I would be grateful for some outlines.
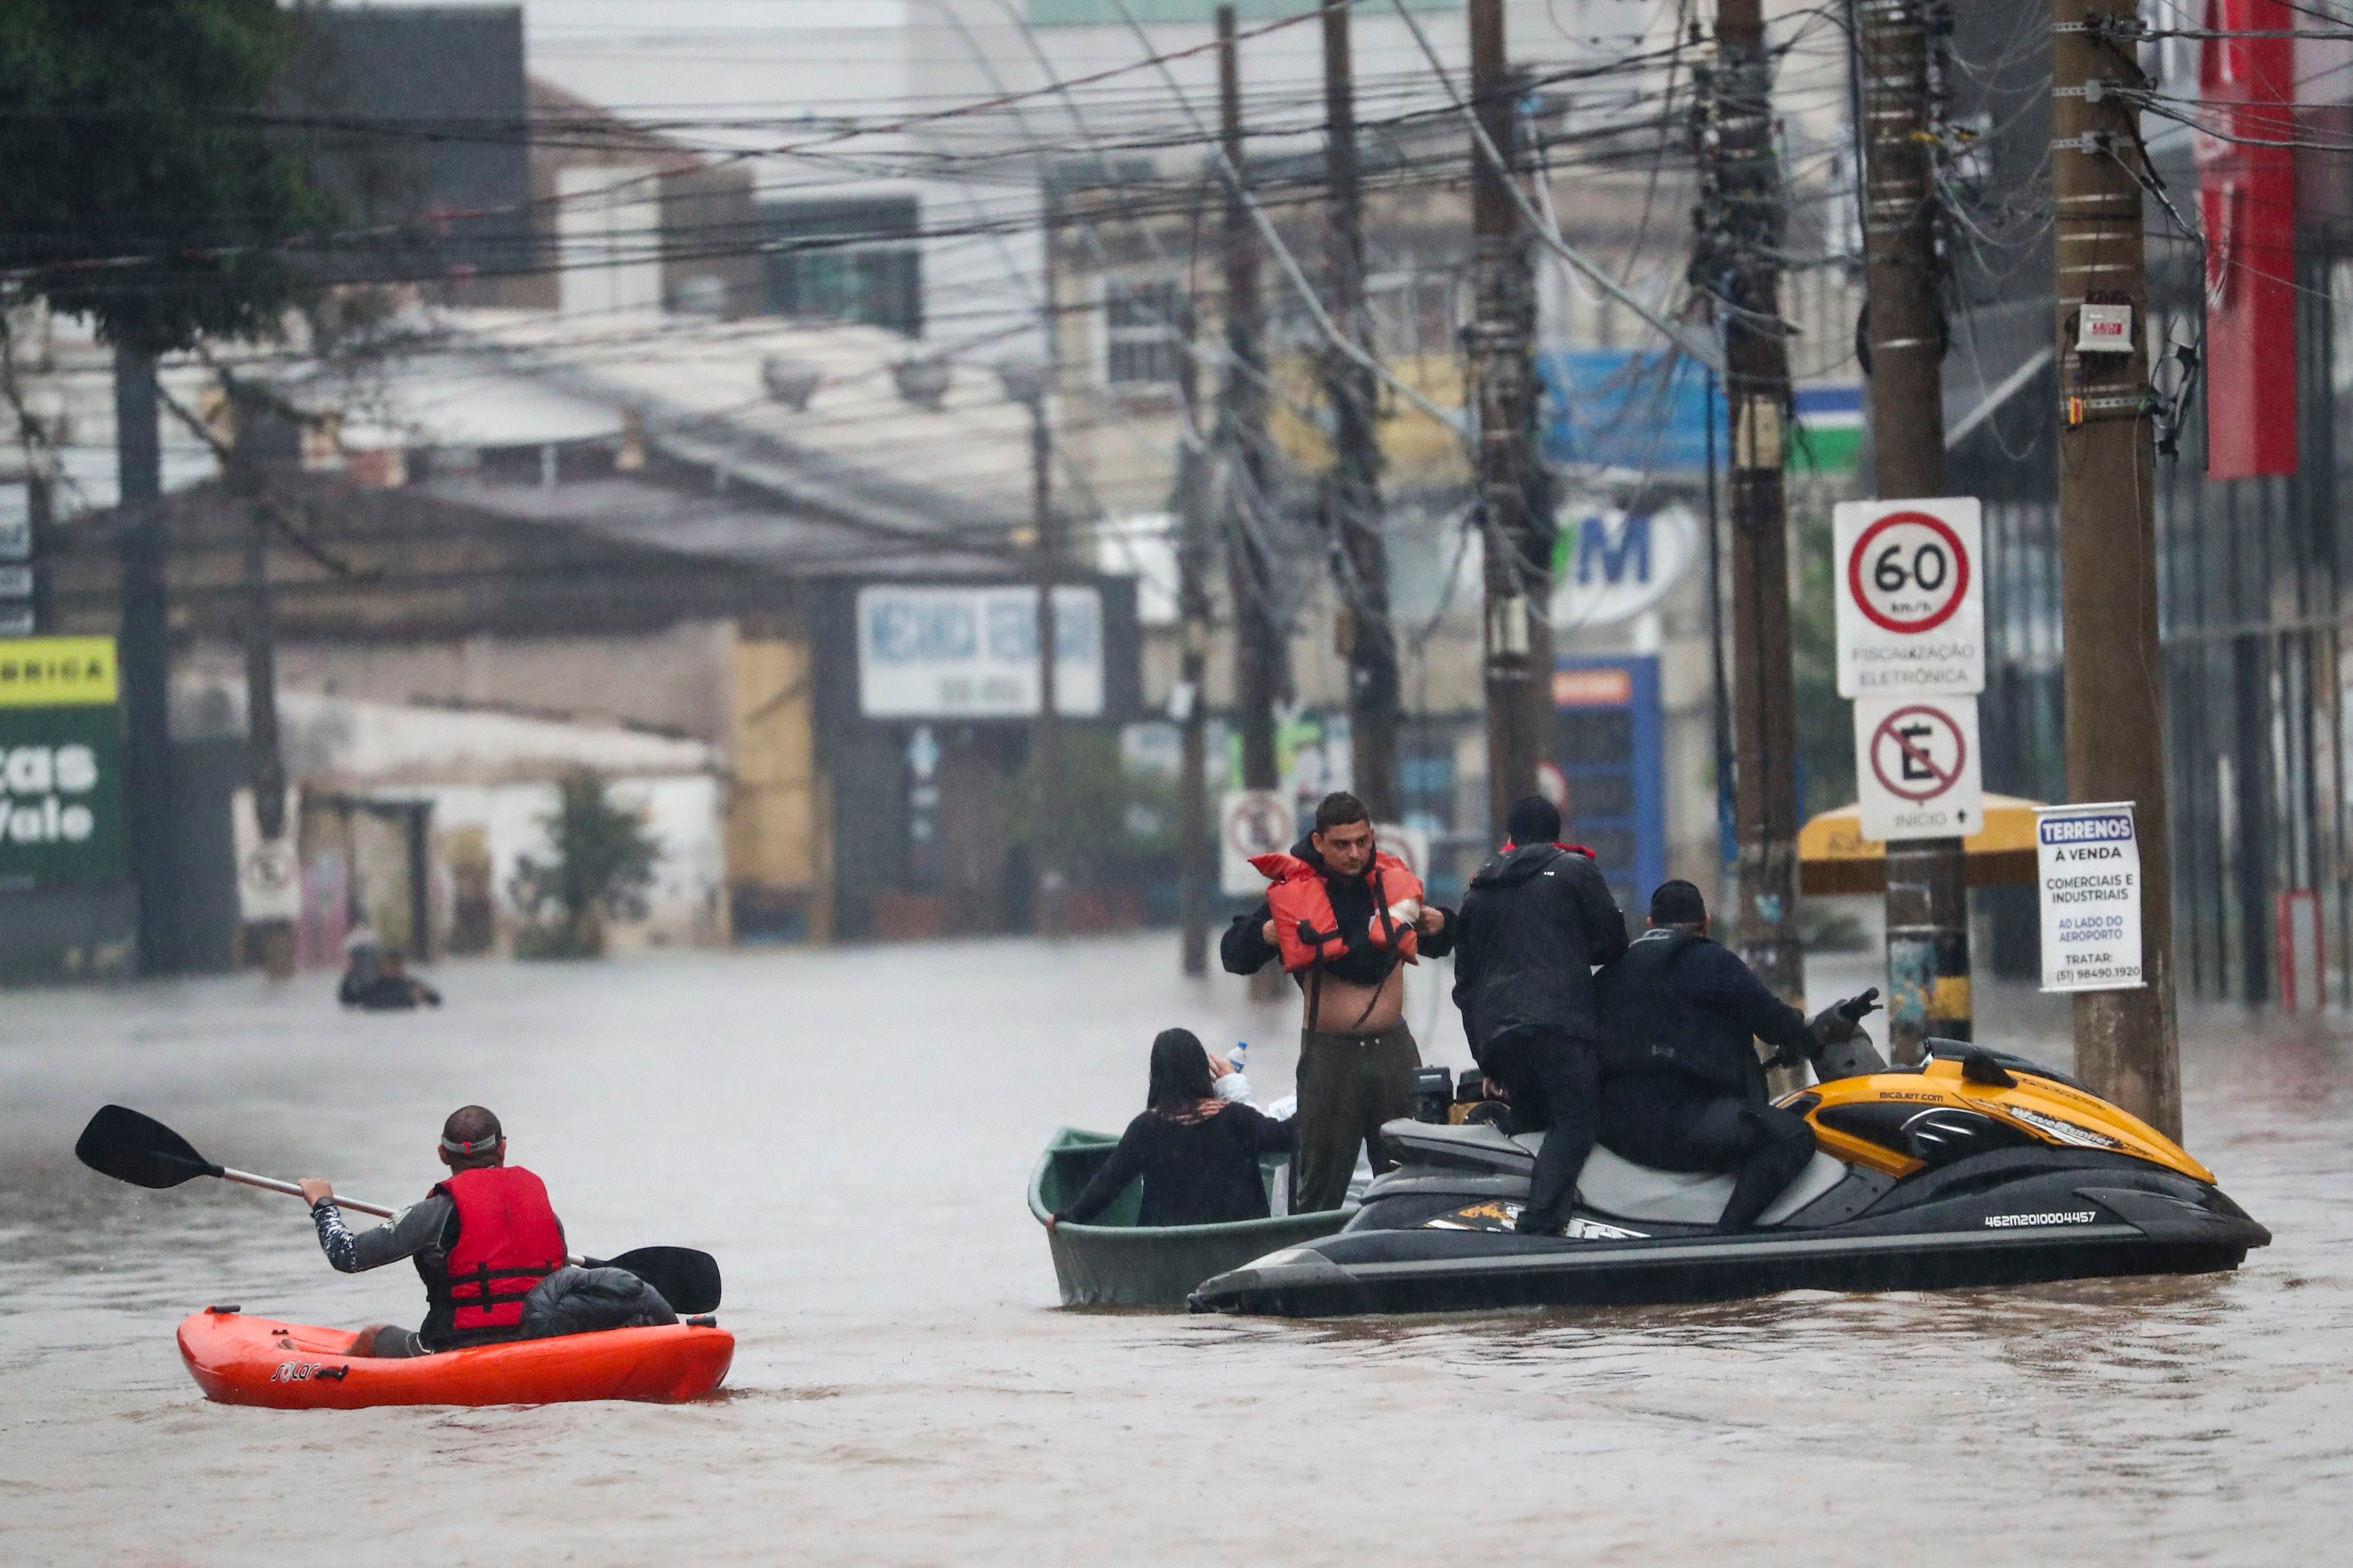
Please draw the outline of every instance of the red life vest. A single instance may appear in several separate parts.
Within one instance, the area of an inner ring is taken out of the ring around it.
[[[565,1247],[562,1230],[541,1179],[524,1168],[507,1166],[458,1171],[432,1190],[448,1194],[456,1206],[459,1230],[457,1245],[447,1256],[447,1298],[453,1309],[450,1342],[454,1347],[511,1339],[522,1320],[524,1298],[540,1280],[565,1265]]]
[[[1293,973],[1342,957],[1349,948],[1333,909],[1324,873],[1306,861],[1290,854],[1279,853],[1252,858],[1251,864],[1270,879],[1268,904],[1285,972]],[[1418,963],[1418,931],[1409,920],[1400,920],[1392,911],[1399,903],[1420,900],[1424,889],[1418,877],[1397,858],[1377,850],[1366,875],[1374,912],[1366,936],[1375,947],[1392,952],[1409,963]]]

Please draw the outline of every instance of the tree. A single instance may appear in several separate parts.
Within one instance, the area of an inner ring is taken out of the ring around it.
[[[167,972],[180,960],[168,710],[169,629],[154,359],[204,338],[268,335],[301,284],[285,243],[324,216],[295,158],[275,142],[262,108],[300,36],[301,16],[270,0],[11,0],[0,5],[0,305],[35,300],[61,313],[89,316],[115,351],[121,613],[118,631],[125,723],[123,819],[137,900],[140,966]]]
[[[11,0],[0,8],[0,270],[23,276],[15,288],[63,313],[90,316],[106,340],[152,355],[186,347],[202,336],[248,337],[269,333],[301,284],[286,243],[324,221],[326,206],[305,182],[301,163],[273,132],[261,110],[300,36],[301,15],[269,0]]]
[[[638,815],[613,803],[603,777],[584,767],[562,780],[557,807],[539,819],[555,853],[550,863],[522,857],[510,884],[510,896],[530,922],[516,942],[518,957],[596,957],[603,952],[605,919],[641,917],[661,850],[659,841],[648,831]]]

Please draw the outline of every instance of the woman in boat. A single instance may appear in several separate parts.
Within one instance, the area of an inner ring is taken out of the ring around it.
[[[1146,1110],[1131,1121],[1111,1156],[1081,1193],[1047,1220],[1049,1229],[1065,1220],[1083,1225],[1103,1210],[1139,1175],[1145,1182],[1138,1224],[1144,1226],[1207,1225],[1267,1218],[1269,1208],[1259,1162],[1262,1153],[1293,1151],[1295,1136],[1292,1122],[1272,1121],[1244,1102],[1220,1098],[1215,1079],[1232,1074],[1232,1068],[1212,1058],[1195,1034],[1173,1027],[1157,1036],[1153,1044]]]

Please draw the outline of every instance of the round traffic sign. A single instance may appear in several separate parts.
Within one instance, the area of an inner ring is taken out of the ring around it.
[[[293,886],[300,873],[293,849],[283,840],[262,840],[248,853],[243,868],[248,885],[258,891],[268,893],[280,892]]]
[[[1229,807],[1226,827],[1227,839],[1235,852],[1245,859],[1288,849],[1296,824],[1280,799],[1271,795],[1252,795],[1240,799]]]
[[[1891,794],[1915,803],[1926,802],[1950,789],[1961,778],[1968,754],[1967,741],[1954,721],[1941,710],[1926,705],[1912,705],[1896,710],[1882,721],[1871,737],[1869,754],[1873,775]]]
[[[1951,617],[1962,605],[1969,582],[1971,564],[1957,532],[1943,520],[1925,511],[1905,510],[1888,514],[1865,528],[1850,552],[1845,570],[1852,598],[1862,615],[1883,630],[1903,635],[1919,635],[1932,630]]]

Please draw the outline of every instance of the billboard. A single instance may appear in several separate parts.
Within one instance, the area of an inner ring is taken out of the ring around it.
[[[856,607],[860,712],[870,719],[984,719],[1035,717],[1039,706],[1036,589],[1026,586],[955,587],[877,585],[860,589]],[[1056,712],[1072,718],[1095,718],[1104,711],[1104,635],[1102,595],[1094,587],[1064,585],[1054,589]]]
[[[0,644],[0,891],[120,881],[126,874],[121,820],[121,757],[116,705],[118,684],[114,646],[111,638],[25,638]]]

